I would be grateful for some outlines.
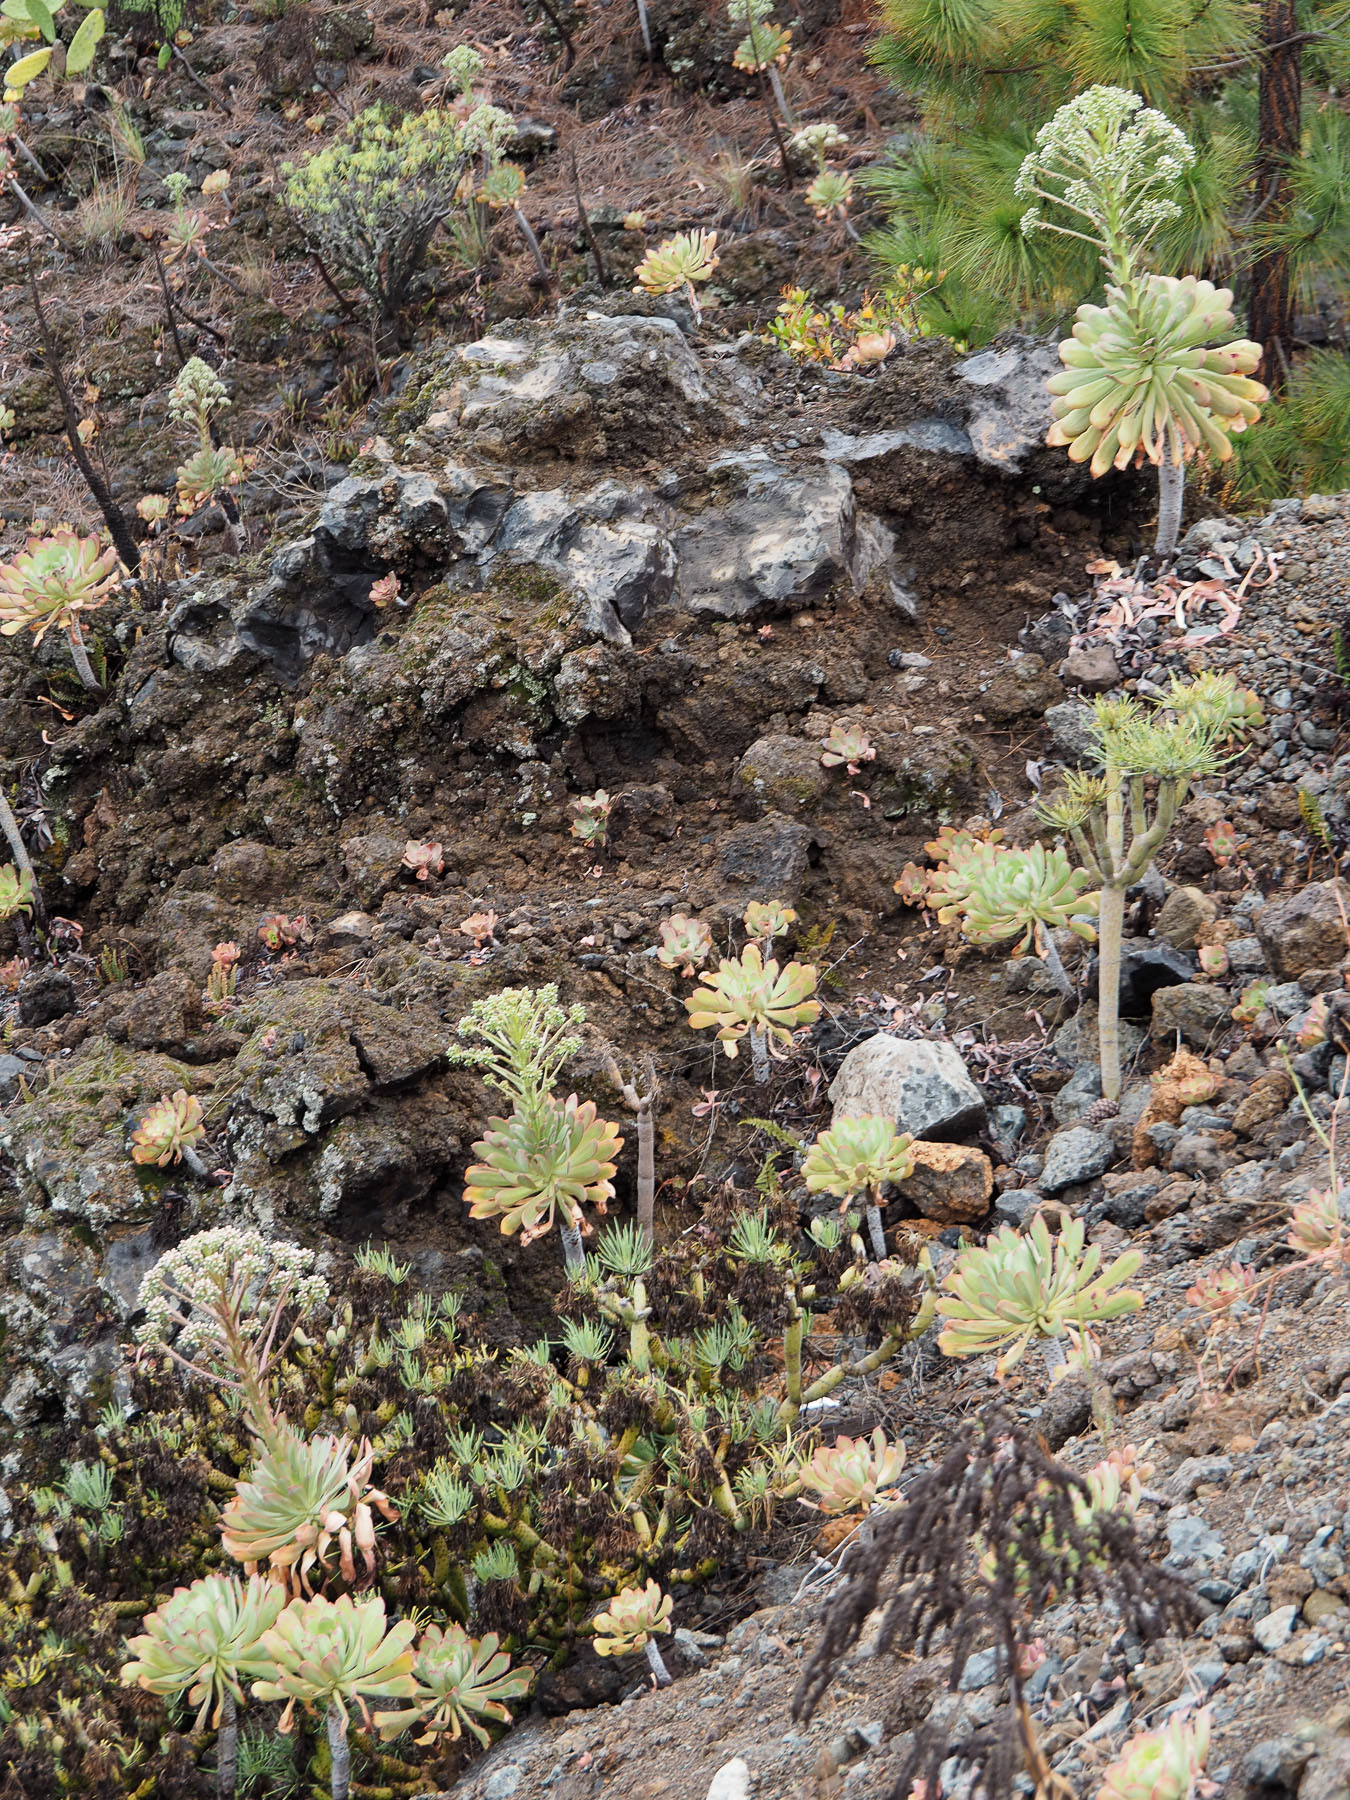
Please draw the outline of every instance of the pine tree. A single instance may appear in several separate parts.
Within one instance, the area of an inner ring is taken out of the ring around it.
[[[1183,210],[1155,246],[1160,268],[1233,284],[1250,311],[1250,334],[1264,346],[1263,379],[1278,387],[1289,364],[1296,297],[1328,270],[1343,283],[1350,264],[1350,122],[1335,98],[1350,76],[1350,39],[1340,0],[986,0],[881,0],[884,31],[874,58],[898,88],[914,96],[922,115],[915,139],[872,175],[872,187],[891,217],[872,242],[884,263],[916,262],[948,272],[929,304],[929,324],[963,338],[979,338],[1020,316],[1049,322],[1099,291],[1101,268],[1081,246],[1023,235],[1013,181],[1038,129],[1067,97],[1098,84],[1131,88],[1178,122],[1198,152],[1179,192]]]

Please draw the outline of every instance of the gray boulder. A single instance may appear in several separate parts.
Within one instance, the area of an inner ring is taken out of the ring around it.
[[[1046,1147],[1044,1164],[1038,1184],[1046,1194],[1055,1194],[1069,1186],[1091,1181],[1104,1172],[1115,1155],[1115,1146],[1111,1137],[1083,1126],[1072,1126],[1056,1133]]]
[[[804,476],[787,473],[763,454],[714,465],[710,473],[734,476],[741,495],[722,508],[710,508],[681,529],[676,538],[681,599],[690,610],[733,619],[745,618],[765,607],[784,609],[818,599],[843,580],[860,587],[856,511],[852,482],[844,469],[833,466]]]
[[[987,1119],[986,1099],[971,1079],[959,1052],[950,1044],[923,1040],[907,1040],[880,1033],[848,1052],[830,1089],[835,1119],[871,1114],[892,1117],[898,1129],[917,1137],[945,1141],[979,1130]]]

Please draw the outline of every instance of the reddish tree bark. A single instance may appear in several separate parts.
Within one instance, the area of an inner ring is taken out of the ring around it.
[[[1255,188],[1258,227],[1279,224],[1288,218],[1292,196],[1291,170],[1300,150],[1302,43],[1294,0],[1264,0],[1262,22],[1262,55],[1259,86],[1259,141]],[[1265,248],[1253,262],[1248,333],[1264,347],[1260,376],[1274,392],[1284,387],[1293,341],[1294,305],[1289,252],[1283,248]]]

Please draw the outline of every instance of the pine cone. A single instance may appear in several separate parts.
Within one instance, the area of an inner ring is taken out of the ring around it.
[[[1103,1097],[1094,1102],[1081,1116],[1080,1123],[1089,1128],[1093,1128],[1118,1115],[1120,1106],[1117,1101]]]

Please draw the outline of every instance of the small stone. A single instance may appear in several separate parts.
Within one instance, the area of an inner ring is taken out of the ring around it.
[[[36,1071],[33,1066],[12,1055],[0,1053],[0,1104],[7,1104],[18,1097],[20,1078],[32,1081]]]
[[[955,1144],[917,1142],[913,1148],[915,1164],[912,1174],[896,1186],[901,1197],[911,1202],[924,1217],[944,1224],[972,1223],[987,1216],[993,1185],[993,1170],[989,1158],[976,1147]]]
[[[1312,1626],[1333,1615],[1344,1614],[1346,1603],[1340,1596],[1324,1588],[1317,1588],[1304,1601],[1302,1609],[1304,1620]]]
[[[1089,693],[1105,692],[1117,686],[1121,679],[1120,667],[1114,652],[1108,645],[1084,646],[1071,652],[1060,666],[1060,677],[1068,685]]]
[[[1080,1118],[1102,1095],[1101,1073],[1099,1067],[1093,1064],[1084,1064],[1075,1070],[1066,1084],[1055,1095],[1051,1103],[1051,1111],[1057,1124],[1067,1126]]]
[[[986,1101],[969,1074],[958,1051],[951,1044],[895,1038],[881,1032],[848,1052],[829,1091],[836,1119],[872,1114],[893,1118],[898,1129],[920,1138],[947,1140],[981,1128],[986,1120]]]
[[[1022,656],[999,671],[985,692],[977,697],[979,709],[986,718],[995,722],[1008,722],[1020,718],[1041,715],[1063,698],[1063,685],[1047,668],[1039,655],[1029,654]]]
[[[1155,920],[1155,935],[1177,950],[1189,950],[1195,948],[1197,930],[1217,919],[1218,907],[1214,899],[1196,887],[1175,887],[1168,896]]]
[[[1189,1564],[1213,1562],[1224,1554],[1223,1540],[1201,1515],[1188,1515],[1183,1517],[1169,1520],[1166,1527],[1170,1550],[1164,1566],[1174,1569],[1183,1568]]]
[[[1045,1193],[1054,1194],[1069,1186],[1089,1181],[1102,1173],[1113,1159],[1116,1150],[1111,1137],[1081,1126],[1074,1126],[1054,1134],[1047,1145],[1044,1165],[1039,1184]]]
[[[746,1761],[738,1756],[722,1766],[714,1776],[707,1792],[706,1800],[748,1800],[750,1789],[750,1768]]]
[[[1335,894],[1330,884],[1313,883],[1291,898],[1276,901],[1264,907],[1256,917],[1255,929],[1274,973],[1284,980],[1295,980],[1308,969],[1337,965],[1345,954],[1345,934]],[[1342,899],[1350,904],[1350,897],[1342,886]]]
[[[960,1691],[969,1692],[991,1684],[999,1677],[1000,1654],[997,1649],[987,1649],[973,1654],[967,1658],[959,1682]]]
[[[1092,708],[1077,700],[1069,700],[1045,709],[1044,719],[1052,744],[1068,764],[1073,765],[1092,758],[1096,741],[1092,732],[1095,716]]]
[[[23,977],[17,988],[17,1000],[19,1019],[24,1026],[40,1027],[75,1012],[78,1004],[74,982],[67,972],[49,967],[39,967]]]
[[[1284,1605],[1277,1608],[1253,1625],[1253,1635],[1258,1645],[1268,1653],[1273,1653],[1289,1642],[1293,1635],[1298,1614],[1297,1608],[1292,1605]]]
[[[739,826],[723,838],[718,855],[718,869],[723,878],[739,885],[746,899],[773,900],[789,905],[797,897],[806,874],[812,835],[808,828],[773,811],[760,821]]]
[[[830,774],[822,765],[820,747],[799,737],[769,736],[758,739],[745,753],[737,766],[735,778],[744,793],[765,808],[787,815],[795,814],[819,800],[830,787]]]
[[[1225,990],[1212,984],[1193,982],[1183,986],[1171,986],[1160,989],[1153,995],[1151,1035],[1154,1039],[1167,1039],[1179,1031],[1184,1040],[1199,1050],[1207,1050],[1215,1036],[1229,1022],[1231,1011],[1230,997]]]

